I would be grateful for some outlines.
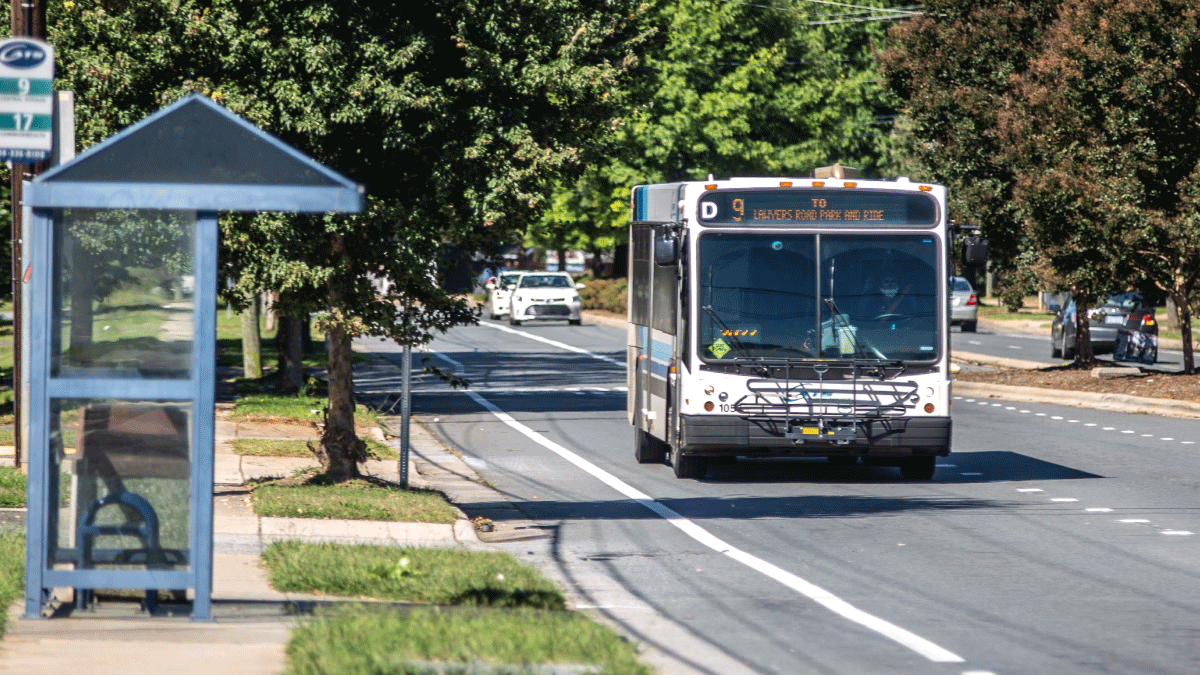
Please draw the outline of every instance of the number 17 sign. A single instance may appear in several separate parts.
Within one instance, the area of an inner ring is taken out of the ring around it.
[[[18,37],[0,40],[0,161],[7,160],[16,163],[31,163],[45,159],[50,155],[52,144],[54,52],[51,45],[39,39],[27,37]]]

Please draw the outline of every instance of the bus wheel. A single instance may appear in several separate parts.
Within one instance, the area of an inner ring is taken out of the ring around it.
[[[917,456],[904,459],[900,465],[901,474],[905,479],[914,480],[929,480],[933,478],[935,472],[936,462],[936,457],[932,456]]]
[[[639,463],[645,464],[658,463],[663,463],[666,458],[666,444],[642,430],[635,428],[634,435],[635,457]]]
[[[708,467],[708,457],[685,456],[677,449],[672,450],[672,463],[675,474],[677,478],[702,478],[706,475]]]

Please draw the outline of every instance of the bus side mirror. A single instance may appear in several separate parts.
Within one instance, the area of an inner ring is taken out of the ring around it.
[[[976,266],[986,265],[988,258],[988,239],[974,236],[963,239],[963,265]]]
[[[657,265],[664,266],[668,266],[675,265],[678,261],[678,238],[674,235],[669,234],[654,238],[654,260]]]

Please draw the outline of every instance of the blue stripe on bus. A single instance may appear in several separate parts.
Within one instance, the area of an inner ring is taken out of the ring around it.
[[[633,192],[634,218],[635,222],[642,222],[646,220],[648,211],[648,206],[646,198],[647,186],[639,186],[634,188]]]
[[[650,369],[651,375],[662,378],[667,378],[669,373],[669,365],[652,360],[650,362]]]
[[[652,340],[650,346],[650,353],[651,359],[662,362],[669,362],[672,358],[672,350],[671,345],[657,340]]]

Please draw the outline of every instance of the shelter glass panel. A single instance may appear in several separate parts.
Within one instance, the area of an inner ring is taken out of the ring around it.
[[[51,372],[53,377],[96,377],[130,379],[187,379],[191,377],[194,309],[192,299],[195,281],[194,241],[196,213],[180,211],[71,209],[60,211],[55,221],[59,271],[55,280]]]
[[[47,532],[53,533],[48,564],[73,564],[75,569],[166,569],[184,571],[190,569],[189,538],[191,519],[191,404],[186,402],[121,401],[94,399],[51,399],[50,414],[49,475],[51,499]]]

